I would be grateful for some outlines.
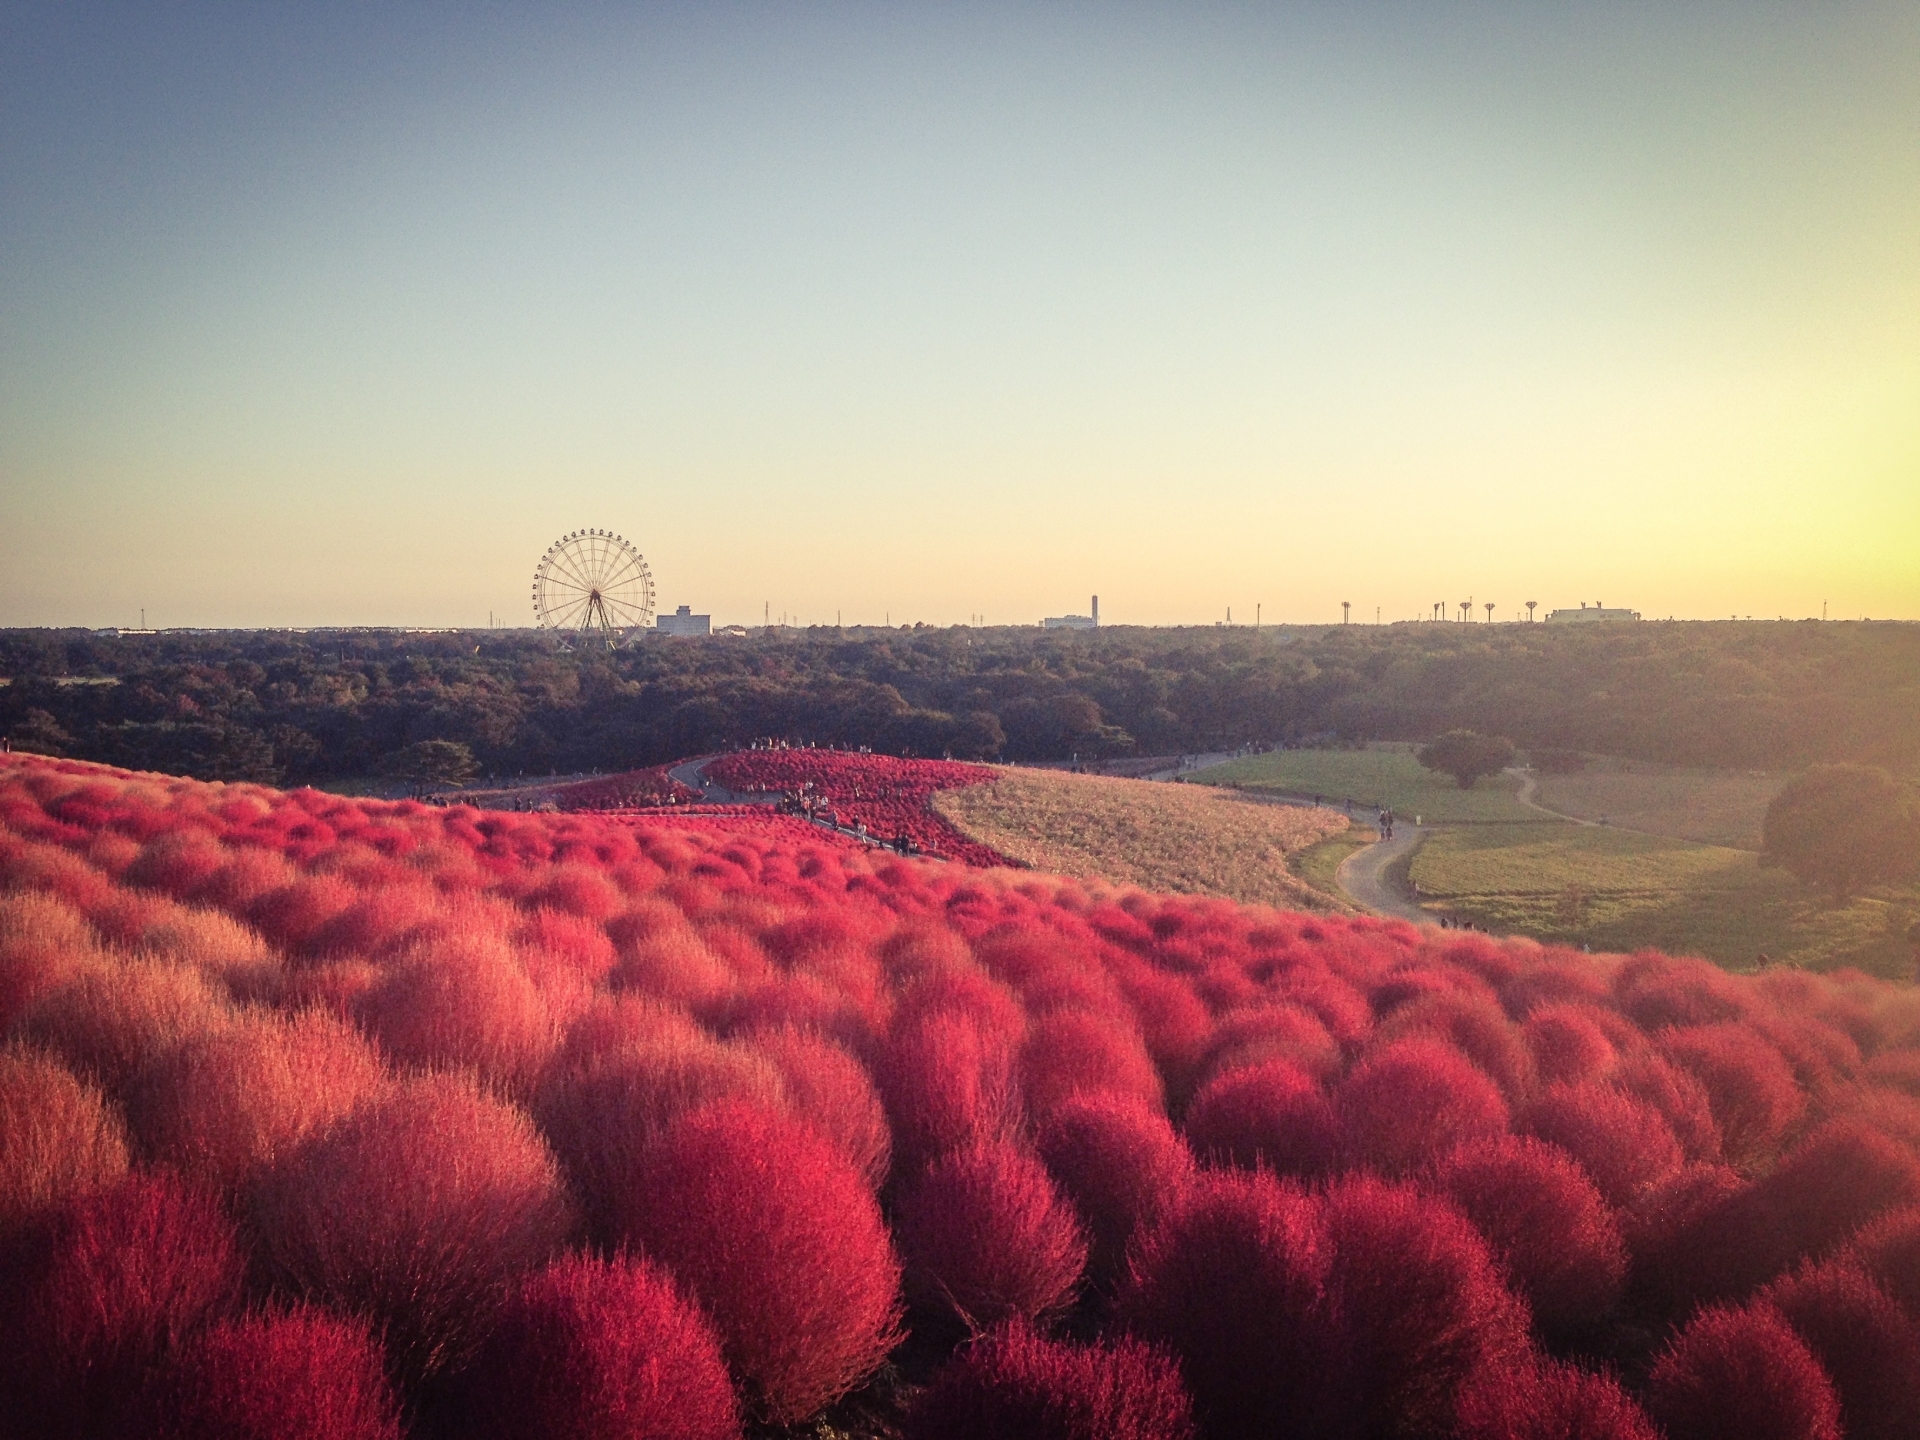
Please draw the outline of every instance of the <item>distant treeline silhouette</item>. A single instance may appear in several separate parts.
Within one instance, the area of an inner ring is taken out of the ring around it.
[[[1920,625],[1685,622],[1592,627],[1445,624],[1240,628],[782,630],[740,638],[644,641],[620,652],[562,652],[534,633],[234,632],[121,636],[50,630],[0,631],[0,731],[17,748],[208,778],[301,782],[374,772],[381,758],[422,739],[460,741],[491,775],[628,769],[774,737],[936,758],[1046,760],[1196,752],[1262,744],[1422,741],[1456,727],[1508,736],[1521,746],[1716,767],[1787,768],[1848,759],[1908,770],[1920,762]]]

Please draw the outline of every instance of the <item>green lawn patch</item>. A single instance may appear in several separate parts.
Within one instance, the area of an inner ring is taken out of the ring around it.
[[[1920,893],[1908,890],[1875,892],[1836,908],[1780,870],[1763,870],[1752,852],[1600,827],[1547,823],[1529,826],[1465,827],[1436,831],[1421,848],[1410,870],[1423,902],[1483,924],[1492,931],[1625,953],[1648,947],[1707,958],[1734,969],[1752,968],[1761,958],[1820,970],[1850,964],[1883,975],[1905,977],[1913,960],[1903,933],[1920,907]]]
[[[1359,750],[1291,750],[1242,758],[1189,774],[1190,781],[1262,791],[1324,796],[1333,801],[1350,801],[1364,810],[1388,805],[1404,818],[1451,824],[1522,823],[1539,820],[1538,812],[1521,805],[1514,797],[1519,781],[1507,774],[1482,779],[1470,790],[1460,790],[1450,777],[1436,775],[1419,766],[1410,746],[1384,746]]]

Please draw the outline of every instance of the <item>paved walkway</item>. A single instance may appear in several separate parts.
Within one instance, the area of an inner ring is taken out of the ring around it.
[[[1355,851],[1342,861],[1336,872],[1336,882],[1352,901],[1371,913],[1410,921],[1416,924],[1433,924],[1435,918],[1423,910],[1388,878],[1388,869],[1395,861],[1408,854],[1418,845],[1425,829],[1396,818],[1392,840],[1381,840]]]

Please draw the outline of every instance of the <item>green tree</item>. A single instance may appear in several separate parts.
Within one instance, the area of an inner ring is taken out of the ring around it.
[[[464,743],[439,739],[414,742],[383,757],[378,766],[382,774],[422,784],[460,785],[473,778],[479,768],[469,747]]]
[[[1441,735],[1417,753],[1418,762],[1427,769],[1452,776],[1462,790],[1470,788],[1483,776],[1498,774],[1514,761],[1516,751],[1513,743],[1504,737],[1484,735],[1468,729],[1456,729]]]
[[[1782,867],[1804,882],[1824,888],[1837,904],[1866,886],[1900,880],[1920,872],[1920,797],[1882,768],[1852,764],[1814,766],[1782,790],[1769,805],[1764,821],[1762,864]]]

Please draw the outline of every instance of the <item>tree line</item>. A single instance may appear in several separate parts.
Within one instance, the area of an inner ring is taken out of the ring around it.
[[[505,775],[635,768],[770,737],[938,758],[1048,760],[1198,752],[1252,745],[1425,741],[1455,728],[1508,737],[1529,751],[1606,754],[1687,765],[1780,769],[1847,760],[1907,772],[1920,765],[1920,626],[1891,623],[1645,623],[1608,626],[1421,624],[1309,627],[1105,628],[1095,631],[946,628],[772,630],[743,638],[647,639],[618,651],[562,651],[534,632],[225,632],[114,636],[80,631],[0,630],[0,731],[14,747],[206,778],[302,783],[374,773],[404,748],[434,739],[468,746],[483,774]]]

